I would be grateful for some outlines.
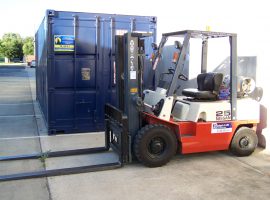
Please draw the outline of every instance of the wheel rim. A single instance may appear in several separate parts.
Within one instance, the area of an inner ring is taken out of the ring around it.
[[[166,145],[165,141],[162,138],[158,137],[154,137],[156,138],[152,138],[148,145],[148,151],[151,156],[158,156],[160,155],[165,151]]]
[[[242,137],[239,142],[239,144],[240,148],[244,149],[248,148],[248,147],[250,143],[249,139],[246,135],[245,137]]]

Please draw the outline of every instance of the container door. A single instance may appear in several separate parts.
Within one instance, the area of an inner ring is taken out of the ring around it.
[[[85,128],[94,127],[94,129],[90,128],[90,129],[95,130],[93,129],[102,130],[103,128],[103,122],[104,116],[100,114],[101,110],[103,107],[102,100],[102,96],[100,92],[100,88],[102,88],[102,69],[100,66],[100,34],[100,19],[98,17],[90,19],[82,19],[78,18],[77,28],[76,43],[76,73],[75,75],[76,83],[75,85],[76,89],[75,105],[76,113],[75,111],[76,125],[84,129]]]
[[[80,17],[75,16],[72,18],[53,18],[53,22],[51,26],[51,42],[50,67],[48,70],[48,77],[50,77],[48,83],[49,87],[50,115],[50,121],[51,129],[55,129],[60,132],[62,131],[66,132],[95,131],[99,125],[98,120],[97,113],[99,113],[100,107],[98,103],[100,98],[98,81],[100,72],[98,67],[99,59],[99,50],[98,46],[99,38],[99,31],[98,20],[95,18],[80,19]]]

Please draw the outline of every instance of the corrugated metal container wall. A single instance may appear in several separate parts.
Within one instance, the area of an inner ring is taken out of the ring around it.
[[[156,41],[156,17],[117,15],[89,13],[84,13],[68,12],[48,10],[45,17],[36,34],[36,56],[37,66],[36,70],[37,98],[47,123],[49,134],[62,133],[74,133],[104,130],[104,104],[109,103],[116,104],[115,83],[114,76],[115,50],[115,35],[123,34],[128,31],[152,32],[153,36],[146,39],[147,48],[145,53],[149,55],[146,59],[146,63],[150,63],[149,59],[151,52],[151,43]]]

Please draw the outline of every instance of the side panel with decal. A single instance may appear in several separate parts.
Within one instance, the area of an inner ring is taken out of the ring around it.
[[[232,132],[232,124],[230,123],[212,123],[211,133],[213,134],[220,133],[228,133]]]

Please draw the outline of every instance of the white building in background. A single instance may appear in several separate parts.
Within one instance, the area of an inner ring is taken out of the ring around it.
[[[5,63],[9,63],[10,61],[6,56],[5,59]]]

